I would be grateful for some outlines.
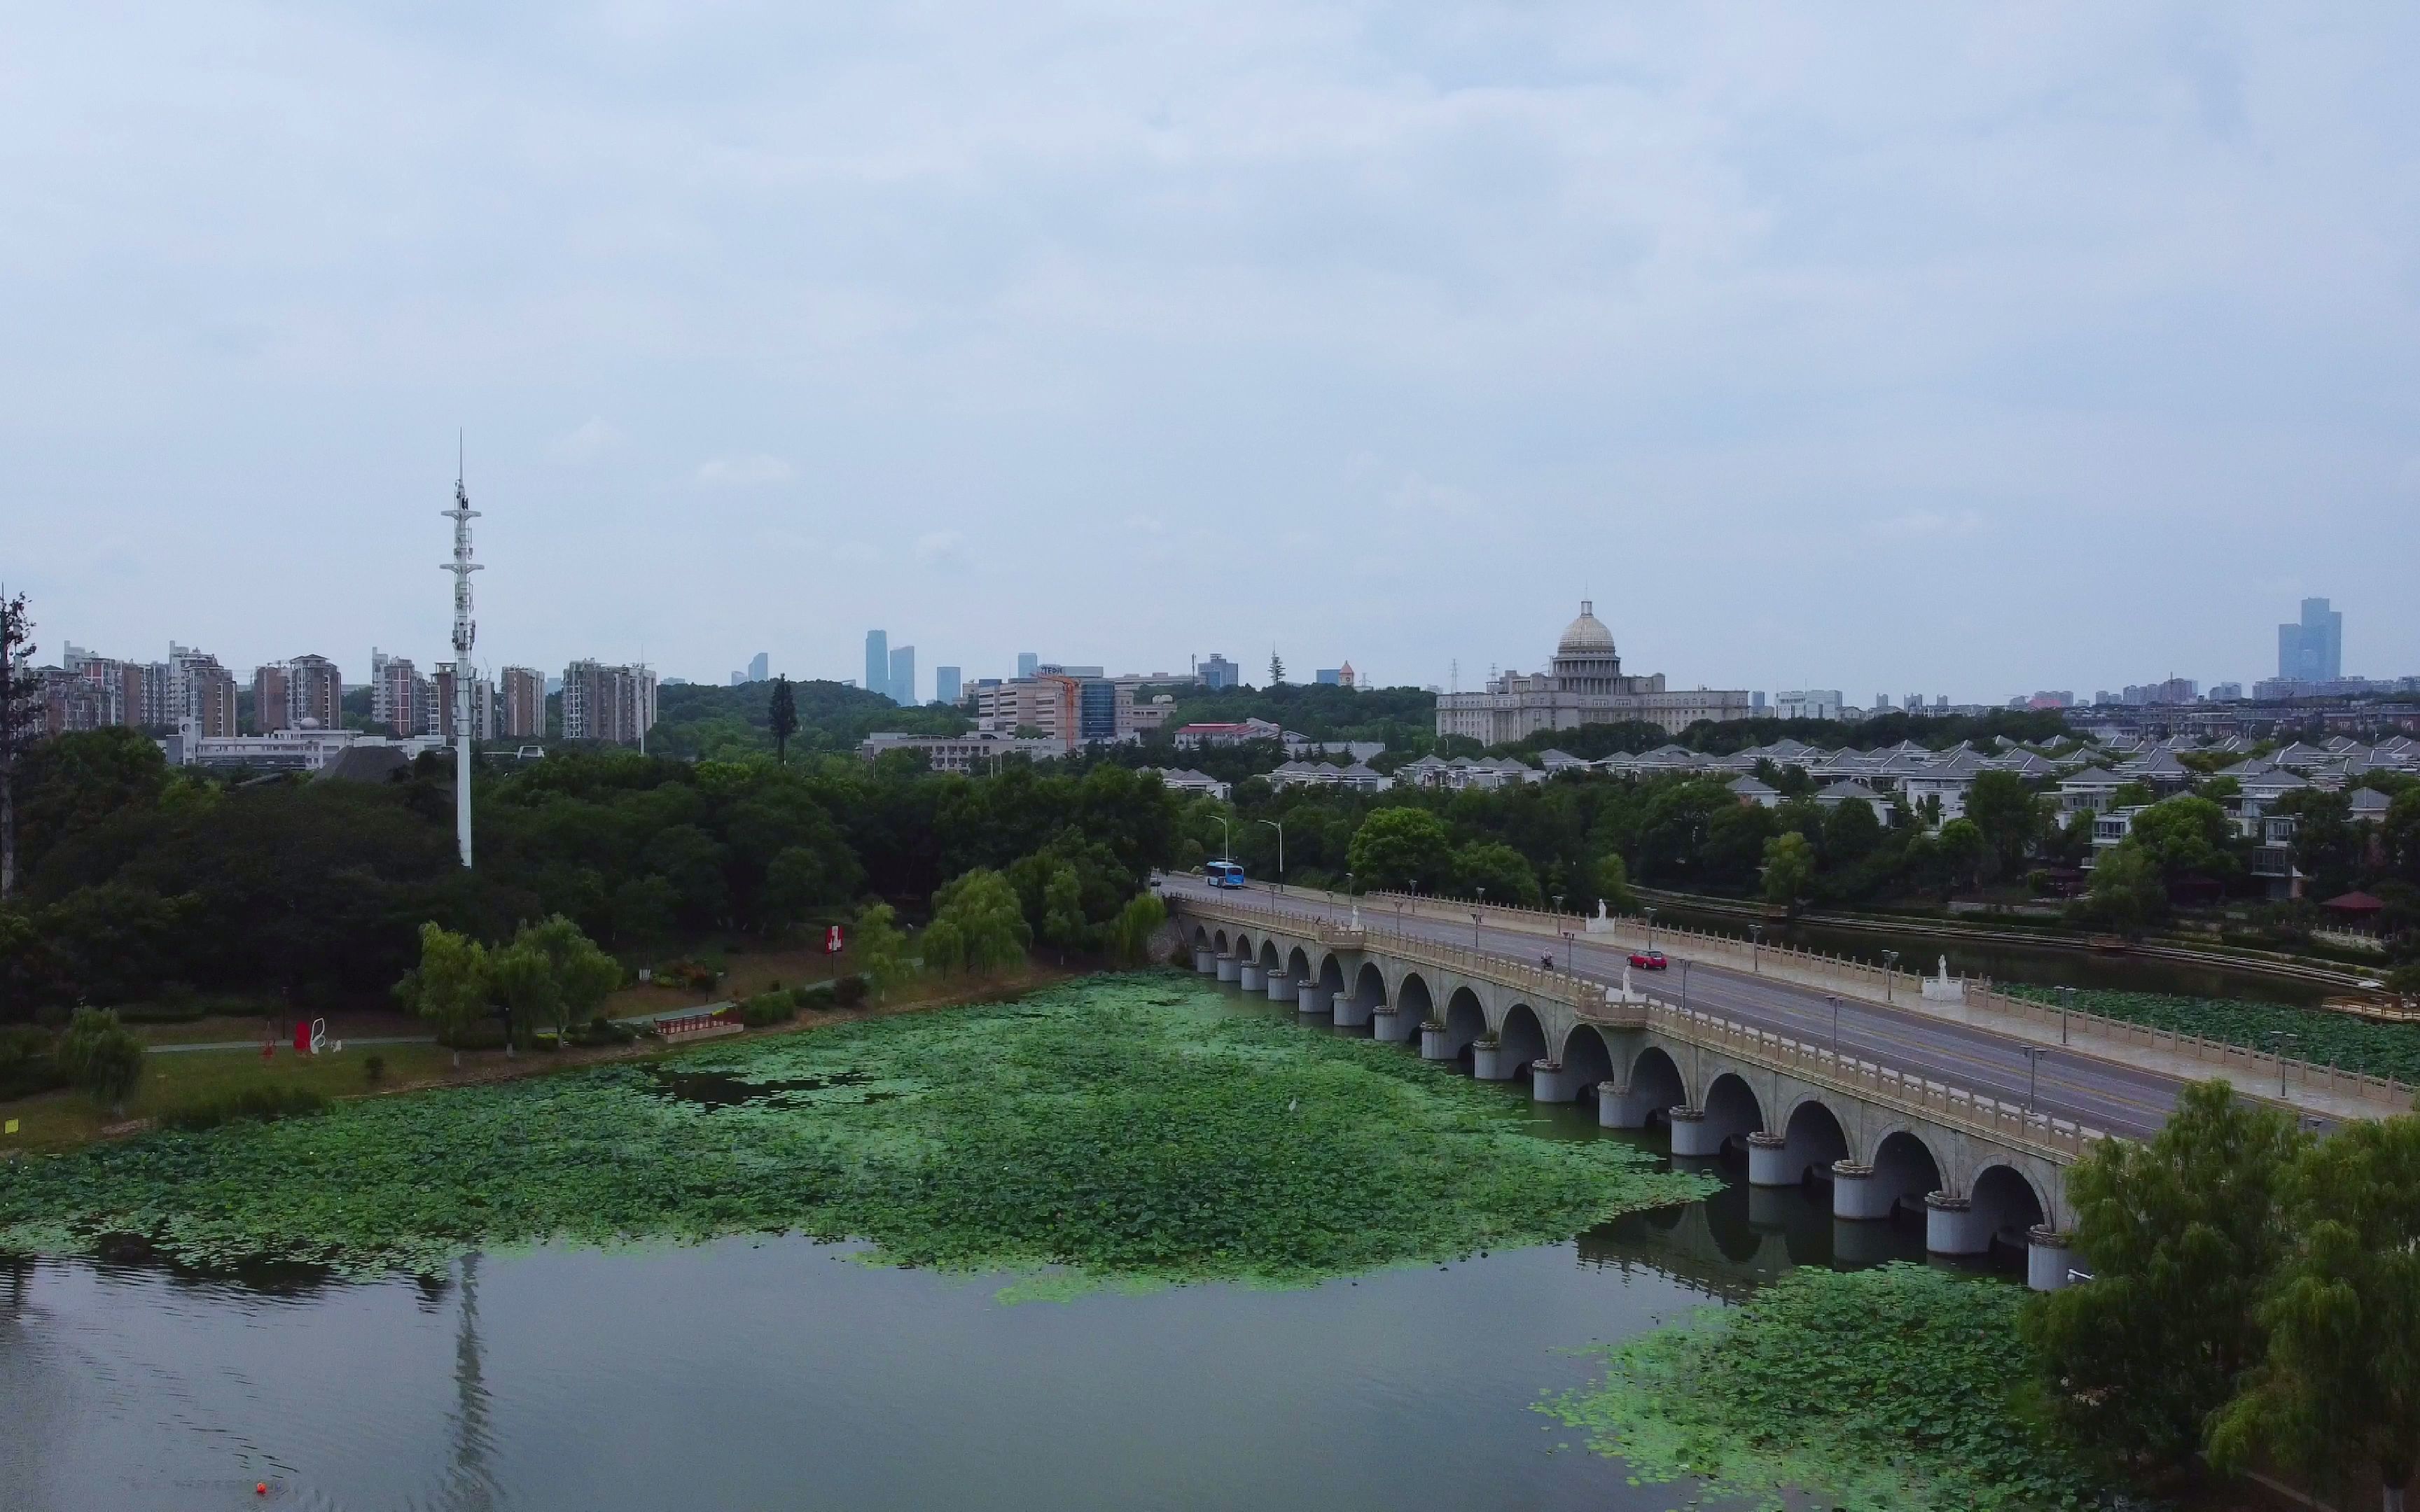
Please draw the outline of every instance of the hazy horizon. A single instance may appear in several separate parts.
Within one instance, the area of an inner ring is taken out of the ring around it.
[[[1016,652],[1147,673],[1221,651],[1259,682],[1274,644],[1295,681],[1345,660],[1383,684],[1478,686],[1491,665],[1535,671],[1586,596],[1635,671],[1694,686],[2001,700],[2022,692],[2271,676],[2276,626],[2314,594],[2344,612],[2347,674],[2420,673],[2420,108],[2403,78],[2420,12],[2377,4],[2303,12],[2243,6],[1653,9],[1357,6],[956,7],[800,18],[770,5],[600,6],[19,9],[0,68],[11,340],[0,361],[13,500],[0,577],[30,595],[40,647],[155,658],[174,638],[234,668],[316,651],[361,682],[372,644],[428,665],[447,656],[449,503],[460,429],[478,523],[480,659],[492,666],[646,657],[662,674],[720,683],[760,649],[790,676],[860,678],[868,627],[971,677],[1011,674]]]

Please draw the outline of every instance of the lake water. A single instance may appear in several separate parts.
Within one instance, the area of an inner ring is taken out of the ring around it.
[[[341,1282],[297,1271],[220,1278],[79,1261],[31,1261],[0,1274],[0,1506],[62,1512],[234,1508],[699,1508],[1314,1509],[1665,1509],[1692,1493],[1627,1485],[1624,1466],[1584,1453],[1575,1434],[1530,1409],[1544,1392],[1583,1383],[1592,1372],[1572,1348],[1623,1337],[1803,1265],[1919,1256],[1921,1225],[1835,1226],[1823,1192],[1749,1192],[1734,1168],[1724,1193],[1689,1207],[1633,1215],[1565,1242],[1281,1291],[1218,1285],[1010,1304],[997,1295],[1006,1279],[952,1277],[861,1264],[848,1248],[781,1238],[617,1253],[550,1248],[473,1257],[438,1281]],[[1535,1129],[1549,1137],[1608,1138],[1581,1109],[1537,1110]]]

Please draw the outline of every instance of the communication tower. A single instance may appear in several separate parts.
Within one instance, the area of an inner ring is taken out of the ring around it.
[[[457,809],[458,851],[461,864],[467,869],[473,865],[472,809],[472,741],[473,701],[472,655],[475,640],[471,575],[480,568],[473,561],[470,521],[480,515],[469,505],[458,438],[458,478],[454,508],[440,513],[454,521],[453,561],[441,566],[455,575],[452,641],[454,657],[453,696],[457,763]]]

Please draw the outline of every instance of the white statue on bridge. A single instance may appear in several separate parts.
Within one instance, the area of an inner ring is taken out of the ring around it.
[[[1923,980],[1921,983],[1922,997],[1927,1001],[1948,1003],[1963,1003],[1965,997],[1962,980],[1953,980],[1948,974],[1946,953],[1939,957],[1937,977]]]
[[[1598,910],[1595,916],[1584,919],[1584,932],[1592,934],[1612,933],[1616,926],[1616,921],[1607,916],[1606,900],[1600,898]]]

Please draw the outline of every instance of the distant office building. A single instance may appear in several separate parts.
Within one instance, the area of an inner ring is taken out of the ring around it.
[[[1809,719],[1835,720],[1839,719],[1844,702],[1843,694],[1838,689],[1781,690],[1775,695],[1777,717],[1786,719]]]
[[[890,654],[889,675],[889,696],[901,706],[915,706],[918,702],[915,649],[912,645],[896,647]]]
[[[2215,702],[2241,702],[2243,698],[2242,685],[2238,682],[2224,682],[2211,686],[2205,696],[2207,701]]]
[[[1750,695],[1750,710],[1753,717],[1761,717],[1767,716],[1769,712],[1766,693],[1761,691],[1753,691]]]
[[[2342,613],[2332,609],[2327,598],[2306,598],[2302,601],[2300,622],[2278,625],[2278,680],[2312,683],[2333,682],[2342,677]]]
[[[863,685],[866,690],[887,696],[891,686],[891,659],[886,630],[868,630],[865,640],[865,679]]]
[[[1221,655],[1215,653],[1199,663],[1198,671],[1202,687],[1209,691],[1238,687],[1240,684],[1240,668]]]
[[[1911,693],[1906,695],[1903,702],[1903,709],[1913,715],[1920,715],[1925,709],[1925,698],[1921,693]]]
[[[935,670],[935,701],[943,704],[953,706],[958,703],[962,696],[962,668],[955,666],[937,666]]]
[[[1323,686],[1342,686],[1342,669],[1339,668],[1314,670],[1314,683]]]
[[[1016,678],[1021,679],[1031,679],[1037,674],[1039,663],[1038,654],[1033,652],[1019,652],[1016,657]]]
[[[504,667],[500,673],[500,704],[498,712],[498,738],[527,740],[543,739],[547,733],[546,679],[538,670],[525,667]]]
[[[1085,744],[1131,737],[1138,726],[1133,687],[1112,679],[1043,673],[1033,678],[1001,682],[985,679],[972,687],[972,713],[980,732],[1007,735],[1027,728],[1069,752]],[[1153,710],[1155,727],[1165,713],[1164,707]]]
[[[562,723],[564,740],[622,745],[643,745],[644,734],[656,723],[658,681],[654,672],[643,664],[609,665],[583,659],[566,666],[563,682]]]
[[[2199,699],[2199,687],[2194,679],[2171,678],[2156,684],[2129,686],[2121,691],[2118,702],[2129,706],[2164,706],[2195,702]]]
[[[1466,735],[1487,745],[1507,744],[1541,731],[1576,728],[1583,724],[1643,720],[1675,733],[1700,719],[1721,722],[1747,717],[1750,705],[1747,690],[1668,690],[1664,674],[1624,673],[1610,631],[1593,616],[1591,604],[1582,600],[1579,615],[1563,630],[1546,671],[1531,675],[1510,671],[1490,677],[1483,692],[1442,694],[1435,703],[1435,733]]]
[[[749,680],[753,683],[762,683],[769,680],[769,654],[760,651],[749,662]]]

